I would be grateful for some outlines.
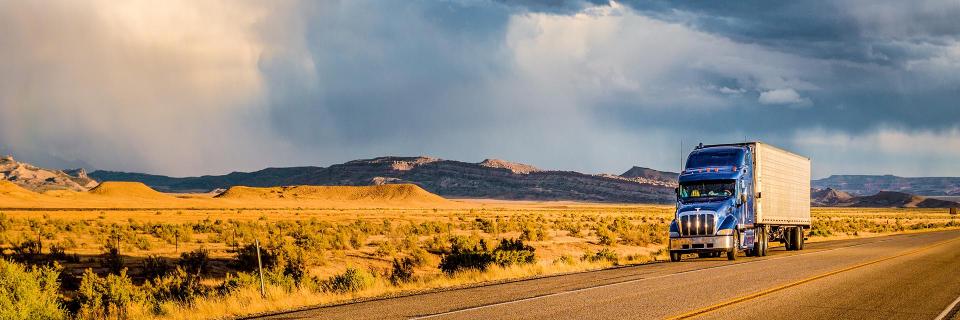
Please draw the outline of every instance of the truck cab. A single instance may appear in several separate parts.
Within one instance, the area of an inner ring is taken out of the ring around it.
[[[733,144],[706,146],[700,145],[690,153],[679,176],[675,219],[671,222],[669,232],[669,244],[671,261],[680,261],[682,254],[695,253],[702,257],[715,257],[726,255],[729,260],[734,260],[739,252],[744,251],[751,255],[765,255],[769,239],[777,239],[802,245],[802,229],[805,225],[809,228],[809,160],[760,143]],[[802,220],[804,208],[787,208],[793,210],[776,210],[796,215],[801,219],[768,219],[762,222],[759,201],[762,194],[759,189],[758,166],[766,166],[765,170],[770,172],[766,178],[766,183],[781,189],[778,184],[779,180],[791,185],[787,193],[779,191],[767,196],[781,199],[764,199],[774,207],[787,200],[791,205],[800,201],[807,201],[806,220]],[[803,179],[807,179],[806,200],[797,192],[804,186],[793,186]],[[785,176],[780,170],[771,166],[779,166],[786,161],[788,165],[794,164]],[[764,150],[765,161],[758,161],[758,150]],[[805,160],[806,172],[802,172]],[[799,231],[801,236],[793,235]]]

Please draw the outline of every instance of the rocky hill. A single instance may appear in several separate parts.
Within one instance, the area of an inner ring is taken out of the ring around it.
[[[523,174],[528,174],[532,172],[538,172],[542,170],[533,166],[524,164],[511,162],[503,160],[495,159],[487,159],[478,164],[481,166],[493,168],[500,168],[509,170],[514,173]]]
[[[270,168],[254,172],[236,172],[225,175],[178,178],[137,173],[98,171],[91,173],[94,178],[103,181],[133,181],[142,182],[158,190],[172,192],[203,192],[235,186],[270,187],[292,185],[348,185],[357,186],[408,183],[417,185],[428,191],[445,197],[462,198],[482,198],[516,200],[559,200],[642,203],[671,203],[674,199],[673,187],[677,182],[667,182],[641,177],[631,178],[608,175],[594,175],[575,172],[542,170],[532,166],[493,159],[489,159],[479,163],[471,163],[427,157],[381,157],[372,159],[356,160],[327,167],[306,167]]]
[[[25,189],[36,192],[40,192],[52,190],[62,190],[85,191],[97,186],[97,182],[88,176],[84,169],[60,170],[48,169],[37,167],[30,164],[17,161],[11,156],[0,157],[0,180],[5,180],[13,183]]]
[[[679,173],[662,171],[643,167],[634,166],[630,169],[619,176],[626,178],[643,179],[662,182],[675,186],[679,177]]]
[[[812,187],[819,189],[829,188],[846,192],[858,196],[873,195],[881,191],[893,191],[926,196],[960,196],[960,177],[902,177],[890,175],[834,175],[827,178],[812,181]]]
[[[828,189],[813,189],[811,193],[811,205],[815,206],[834,207],[896,207],[901,208],[905,207],[926,208],[949,208],[960,207],[960,203],[955,202],[924,197],[901,192],[889,191],[881,191],[873,195],[867,196],[854,196],[842,191],[826,188]]]
[[[854,197],[848,193],[830,188],[824,189],[813,189],[811,193],[811,204],[815,206],[834,206],[850,204]]]

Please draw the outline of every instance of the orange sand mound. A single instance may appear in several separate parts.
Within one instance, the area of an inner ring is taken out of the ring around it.
[[[104,182],[87,192],[59,191],[49,191],[42,194],[32,192],[7,181],[0,181],[0,208],[283,208],[287,207],[348,208],[383,208],[388,207],[409,208],[462,207],[462,203],[445,199],[412,184],[367,186],[293,186],[268,188],[234,187],[215,197],[193,194],[168,194],[159,192],[139,182]]]
[[[241,186],[232,187],[215,198],[246,200],[311,200],[334,201],[358,201],[363,202],[372,201],[423,203],[447,203],[446,199],[427,191],[416,185],[410,184],[389,184],[385,185],[365,186],[291,186],[264,188],[247,187]]]
[[[0,197],[4,197],[24,199],[28,199],[35,198],[39,196],[37,193],[30,191],[19,186],[12,182],[4,180],[0,180]]]
[[[94,195],[112,197],[125,198],[158,199],[173,199],[173,197],[154,190],[142,183],[138,182],[123,182],[107,181],[100,184],[96,187],[88,191],[89,194]]]

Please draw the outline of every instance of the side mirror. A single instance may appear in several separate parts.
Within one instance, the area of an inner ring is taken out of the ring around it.
[[[747,199],[745,195],[741,193],[739,199],[738,205],[742,205],[746,203],[747,201]]]

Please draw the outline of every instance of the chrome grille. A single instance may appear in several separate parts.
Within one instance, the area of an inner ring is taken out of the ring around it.
[[[680,216],[680,232],[681,236],[714,235],[716,226],[715,215],[711,213],[695,213],[693,214],[688,214]]]

